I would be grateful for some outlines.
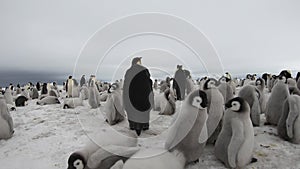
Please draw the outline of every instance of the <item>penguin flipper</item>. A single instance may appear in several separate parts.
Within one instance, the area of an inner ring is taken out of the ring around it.
[[[13,121],[11,116],[10,116],[8,108],[4,109],[7,111],[3,112],[2,111],[2,116],[5,121],[7,121],[8,124],[10,128],[10,131],[13,132]]]
[[[244,131],[243,123],[236,118],[233,118],[231,121],[232,132],[232,136],[230,142],[228,146],[228,163],[232,169],[236,167],[236,161],[238,152],[244,140],[244,135],[243,131]]]
[[[223,115],[223,111],[224,111],[222,106],[224,105],[222,104],[221,108],[218,107],[220,106],[210,106],[209,114],[208,116],[207,123],[208,137],[212,137],[211,136],[214,132],[218,126],[220,122],[222,119]],[[221,103],[223,103],[223,98],[222,99],[221,97],[222,101]]]
[[[296,119],[299,115],[299,109],[297,105],[296,99],[292,97],[288,97],[289,105],[290,110],[288,116],[286,120],[286,124],[287,134],[289,138],[293,138],[294,136],[294,131],[293,133],[294,128],[294,124]]]
[[[90,156],[87,162],[87,166],[92,169],[101,168],[103,167],[100,167],[106,159],[114,157],[119,160],[123,158],[129,158],[138,151],[139,151],[139,148],[137,147],[130,147],[111,145],[109,145],[102,148],[100,148]],[[115,160],[110,162],[113,162],[112,164],[104,164],[107,165],[112,166],[115,164]]]

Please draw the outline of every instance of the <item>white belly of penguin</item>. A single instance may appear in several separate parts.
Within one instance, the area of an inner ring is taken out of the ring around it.
[[[252,153],[254,145],[254,131],[252,126],[252,122],[250,120],[246,122],[243,124],[248,125],[243,127],[247,129],[248,130],[244,131],[245,138],[243,139],[245,140],[243,144],[241,146],[239,151],[237,155],[237,166],[244,166],[250,162],[252,158]]]

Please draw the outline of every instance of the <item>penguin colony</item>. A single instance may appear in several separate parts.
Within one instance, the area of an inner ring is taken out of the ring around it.
[[[254,138],[254,127],[266,125],[272,125],[276,127],[280,138],[295,144],[300,144],[300,110],[299,81],[285,74],[275,76],[267,75],[260,78],[251,75],[242,80],[233,79],[223,76],[219,80],[207,77],[193,82],[189,74],[187,78],[188,90],[184,92],[180,91],[180,100],[177,99],[176,93],[169,82],[156,80],[154,84],[155,93],[153,109],[161,115],[167,115],[173,117],[174,121],[169,128],[168,135],[165,141],[165,147],[161,149],[143,149],[137,145],[137,136],[130,132],[133,136],[127,139],[121,138],[109,140],[100,147],[94,143],[90,143],[86,146],[70,155],[68,161],[68,169],[82,169],[113,168],[136,169],[141,167],[149,169],[160,168],[169,169],[174,168],[183,169],[186,165],[197,163],[201,156],[207,144],[212,144],[215,148],[215,156],[228,168],[243,168],[258,159],[253,158]],[[67,109],[87,105],[92,109],[96,109],[103,105],[107,125],[117,125],[126,118],[126,113],[122,104],[122,83],[118,82],[111,84],[99,82],[93,77],[86,83],[77,84],[71,77],[66,84],[69,91],[63,92],[45,82],[40,89],[33,85],[27,85],[22,88],[18,86],[19,88],[7,87],[0,98],[0,139],[10,139],[14,135],[13,120],[9,112],[20,106],[26,106],[28,101],[35,100],[37,106],[56,104],[61,105],[63,109]],[[180,110],[176,113],[176,102],[180,102],[182,105]],[[266,119],[265,124],[261,123],[261,116],[264,112]],[[148,154],[149,158],[137,158]],[[160,151],[156,157],[150,155]],[[270,95],[267,100],[266,93]]]

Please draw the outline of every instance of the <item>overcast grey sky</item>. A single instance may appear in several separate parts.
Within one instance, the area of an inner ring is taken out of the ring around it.
[[[176,63],[183,64],[199,74],[203,69],[203,65],[189,58],[191,53],[183,53],[184,49],[180,50],[177,43],[167,38],[152,36],[137,37],[123,43],[113,50],[106,62],[96,70],[99,59],[103,53],[98,53],[97,59],[86,56],[79,57],[78,64],[89,69],[74,69],[77,58],[82,48],[95,32],[105,25],[119,18],[139,13],[150,12],[162,13],[180,17],[200,30],[210,41],[217,51],[224,70],[235,74],[251,72],[259,73],[266,72],[278,73],[282,68],[300,72],[300,0],[247,0],[243,1],[237,0],[216,1],[212,0],[202,1],[198,0],[190,1],[159,0],[143,1],[137,0],[115,1],[57,0],[20,0],[16,1],[6,0],[0,0],[0,54],[1,58],[0,71],[40,72],[52,74],[72,74],[74,70],[78,75],[84,73],[88,75],[94,73],[106,79],[112,72],[109,68],[101,72],[101,68],[112,67],[122,64],[126,69],[130,64],[130,59],[124,59],[134,54],[149,56],[142,61],[148,67],[156,67],[162,64],[156,60],[169,56],[174,59],[163,60],[160,62],[168,62],[162,71],[170,73],[174,72]],[[149,49],[158,57],[150,59]],[[105,40],[93,42],[101,47]],[[83,64],[85,59],[94,65]],[[124,51],[125,48],[132,48],[128,51]],[[131,25],[139,25],[140,21]],[[193,66],[199,64],[199,69]],[[82,55],[86,54],[85,48]],[[169,50],[174,48],[178,51]]]

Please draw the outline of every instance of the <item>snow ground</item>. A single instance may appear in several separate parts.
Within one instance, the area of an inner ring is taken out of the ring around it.
[[[15,134],[10,140],[0,140],[0,169],[17,169],[21,168],[32,169],[62,169],[67,168],[67,160],[70,154],[84,146],[88,139],[93,137],[97,132],[106,130],[110,128],[108,124],[104,122],[104,118],[101,112],[104,104],[98,109],[90,109],[87,101],[84,101],[84,106],[78,107],[74,109],[63,109],[61,105],[48,105],[44,106],[36,105],[36,100],[30,100],[27,106],[18,108],[11,112],[15,127]],[[261,127],[255,127],[255,144],[254,155],[258,160],[258,162],[248,165],[246,169],[300,169],[300,145],[296,145],[283,140],[278,137],[276,128],[271,126],[265,126],[261,125]],[[152,111],[151,116],[152,121],[149,131],[142,133],[138,143],[142,148],[163,147],[165,136],[165,131],[172,121],[172,117],[168,116],[159,116],[157,111]],[[198,164],[187,166],[187,169],[206,169],[225,168],[223,164],[216,159],[213,152],[213,146],[208,145],[205,150]],[[121,133],[131,132],[128,127],[127,120],[112,127]],[[262,114],[262,125],[264,122],[265,118]],[[177,102],[178,111],[181,103]]]

